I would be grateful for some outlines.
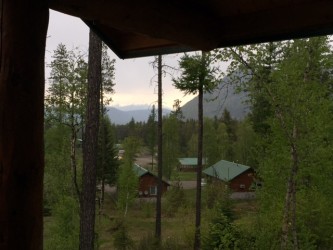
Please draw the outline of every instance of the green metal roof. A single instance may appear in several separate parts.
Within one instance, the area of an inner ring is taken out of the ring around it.
[[[240,164],[223,160],[221,160],[210,167],[202,171],[206,174],[206,175],[218,178],[219,179],[225,181],[229,181],[233,179],[250,168],[251,167]]]
[[[197,166],[197,158],[178,158],[179,161],[181,165],[190,165]],[[202,158],[202,163],[205,164],[205,160],[203,159]]]
[[[142,167],[136,163],[134,163],[133,166],[133,170],[137,176],[137,177],[141,178],[140,177],[148,173],[153,176],[157,178],[159,177],[157,176],[148,170]],[[167,183],[165,184],[169,185],[171,184],[167,181],[162,179],[162,182]]]
[[[133,170],[136,174],[139,178],[140,177],[144,175],[149,172],[148,170],[135,163],[133,166]]]

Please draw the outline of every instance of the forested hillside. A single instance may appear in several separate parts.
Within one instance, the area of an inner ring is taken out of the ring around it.
[[[203,108],[204,116],[211,118],[217,117],[221,117],[225,109],[229,111],[232,118],[239,120],[244,119],[249,112],[249,104],[246,103],[247,99],[248,99],[246,93],[242,91],[236,91],[236,87],[229,82],[227,77],[225,77],[212,93],[205,93],[203,98],[204,100]],[[193,99],[186,103],[181,107],[182,112],[185,119],[197,119],[198,103],[198,97],[194,97]]]

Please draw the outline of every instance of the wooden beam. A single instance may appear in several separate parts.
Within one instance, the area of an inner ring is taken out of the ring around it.
[[[42,0],[29,1],[25,0],[0,0],[0,7],[1,18],[0,47],[0,156],[0,249],[7,250],[17,249],[34,250],[41,250],[43,246],[42,236],[43,222],[42,204],[43,194],[43,169],[44,165],[43,128],[43,122],[44,112],[43,108],[44,96],[44,59],[49,10],[46,1]]]
[[[175,52],[183,50],[209,50],[215,48],[240,45],[321,35],[333,34],[333,2],[329,0],[254,0],[250,1],[246,0],[223,1],[217,0],[148,0],[144,1],[126,0],[111,0],[107,1],[101,0],[50,0],[50,7],[59,11],[82,18],[95,30],[112,49],[122,57],[141,56],[162,53],[165,46],[164,52]],[[146,47],[134,46],[142,41],[147,37]],[[163,42],[161,47],[155,47],[159,41]],[[121,41],[120,47],[114,41]],[[173,43],[175,47],[167,47]],[[107,32],[112,30],[117,32]]]
[[[193,48],[182,46],[174,42],[163,39],[152,38],[146,35],[142,35],[135,33],[123,32],[108,26],[102,25],[96,22],[94,22],[83,20],[109,47],[118,57],[123,59],[127,58],[131,58],[149,56],[153,56],[157,54],[167,54],[183,52],[188,51],[192,51]]]
[[[146,35],[151,37],[169,40],[181,44],[187,45],[195,49],[211,49],[217,46],[216,41],[210,39],[213,35],[211,28],[206,26],[207,23],[214,23],[212,10],[208,8],[200,1],[182,0],[171,0],[165,1],[147,0],[143,2],[131,0],[111,0],[107,1],[101,0],[88,0],[84,1],[76,0],[50,0],[50,8],[71,15],[79,17],[88,21],[95,21],[104,25],[108,25],[116,29],[123,31]]]
[[[333,10],[333,1],[302,1],[298,0],[297,3],[286,5],[278,4],[269,8],[263,8],[263,6],[257,11],[247,13],[243,13],[237,17],[233,15],[219,19],[219,23],[224,24],[218,29],[216,29],[215,35],[218,42],[218,47],[232,46],[263,42],[300,38],[323,35],[333,34],[333,15],[331,14]]]

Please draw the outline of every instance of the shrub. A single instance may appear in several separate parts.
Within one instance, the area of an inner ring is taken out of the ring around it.
[[[207,236],[203,238],[203,243],[202,250],[221,249],[255,249],[255,242],[254,238],[248,235],[244,232],[242,232],[235,226],[231,223],[227,216],[225,216],[222,212],[210,223]]]
[[[126,250],[133,249],[134,243],[130,236],[126,227],[124,224],[121,224],[117,231],[114,234],[114,242],[113,242],[115,249],[120,250]]]
[[[53,213],[53,222],[50,226],[49,234],[53,236],[49,238],[45,241],[44,249],[49,250],[69,250],[76,249],[79,244],[79,210],[77,202],[74,198],[65,196],[54,206]]]
[[[180,182],[181,181],[177,181],[175,186],[172,187],[166,194],[165,212],[167,216],[172,217],[175,215],[178,210],[178,208],[184,205],[185,201],[185,196],[183,188]]]

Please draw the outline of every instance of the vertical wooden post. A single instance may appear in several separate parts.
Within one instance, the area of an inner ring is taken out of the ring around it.
[[[43,120],[44,112],[43,108],[44,90],[44,60],[49,11],[46,0],[0,0],[0,249],[7,250],[11,249],[40,250],[43,246],[42,236],[43,222],[42,212],[44,156],[43,151]]]

